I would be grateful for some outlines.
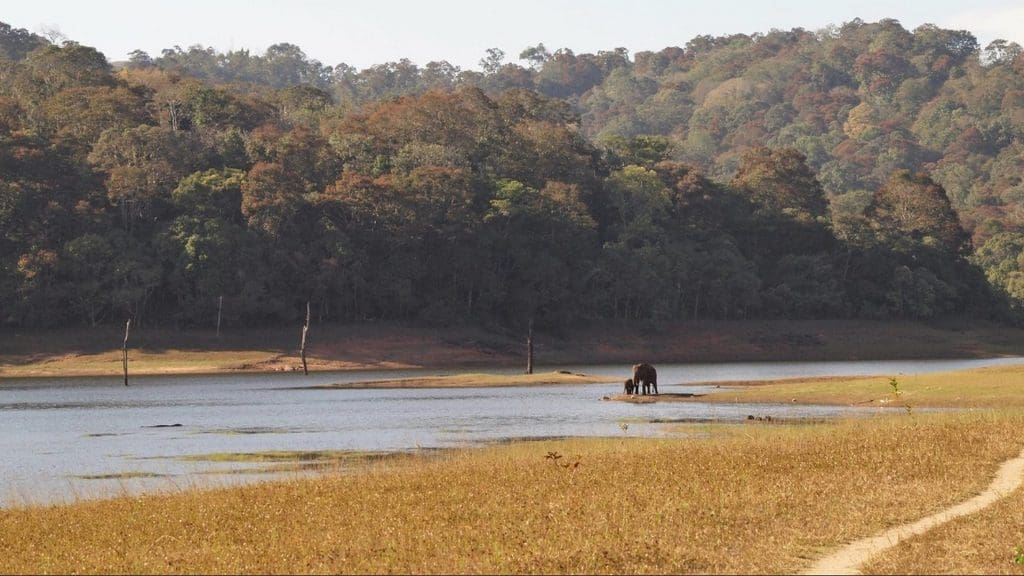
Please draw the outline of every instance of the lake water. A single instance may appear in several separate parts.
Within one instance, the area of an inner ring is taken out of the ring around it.
[[[462,446],[495,440],[577,436],[660,435],[665,427],[643,422],[686,420],[743,420],[749,415],[774,417],[826,417],[876,409],[818,406],[764,405],[719,405],[702,402],[641,404],[601,401],[603,396],[621,391],[621,384],[465,389],[352,390],[306,388],[312,385],[447,373],[441,369],[412,371],[261,374],[137,377],[127,389],[117,378],[0,379],[0,505],[59,502],[122,492],[251,481],[267,474],[205,474],[210,471],[253,466],[180,461],[177,457],[228,452],[339,450],[398,451]],[[756,363],[658,365],[660,391],[702,393],[709,388],[695,383],[833,375],[896,375],[1024,362],[1024,357],[992,360]],[[629,376],[629,366],[559,366],[572,371],[624,379]],[[151,478],[91,479],[86,477],[122,474],[157,475]],[[486,371],[513,373],[513,368]]]

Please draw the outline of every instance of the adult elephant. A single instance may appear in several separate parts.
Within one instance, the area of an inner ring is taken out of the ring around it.
[[[655,368],[649,364],[644,363],[633,366],[633,382],[637,390],[642,390],[643,395],[649,394],[652,389],[654,394],[658,394],[657,381],[657,373]]]

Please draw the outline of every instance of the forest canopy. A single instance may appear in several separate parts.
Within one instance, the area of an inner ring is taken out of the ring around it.
[[[1000,39],[982,48],[971,33],[925,25],[908,32],[895,20],[854,21],[836,27],[692,39],[683,46],[631,55],[623,47],[591,54],[527,46],[513,63],[498,48],[486,51],[479,72],[436,61],[420,67],[407,60],[357,70],[344,64],[325,66],[291,44],[275,44],[262,53],[174,47],[154,56],[136,50],[127,62],[113,63],[95,49],[68,40],[59,44],[0,23],[0,326],[100,325],[130,317],[145,325],[210,326],[219,306],[234,325],[262,325],[296,320],[310,301],[318,321],[403,320],[428,323],[563,324],[595,319],[671,321],[705,318],[932,318],[954,313],[1006,319],[1024,306],[1024,49]]]

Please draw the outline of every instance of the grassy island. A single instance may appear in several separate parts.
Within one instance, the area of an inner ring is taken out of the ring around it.
[[[339,383],[311,387],[316,388],[364,389],[381,388],[455,388],[533,386],[608,383],[616,380],[610,378],[560,371],[553,371],[544,373],[526,374],[502,374],[468,373],[423,377]]]
[[[872,377],[790,379],[777,381],[720,383],[722,390],[699,397],[701,401],[715,402],[824,404],[873,406],[973,408],[1024,407],[1024,365],[1010,365],[989,367],[952,372],[908,375],[888,375]]]

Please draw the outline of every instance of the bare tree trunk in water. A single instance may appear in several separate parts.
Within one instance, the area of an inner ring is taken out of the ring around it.
[[[223,296],[221,295],[218,299],[218,309],[216,329],[216,336],[219,338],[221,334],[222,304],[223,306]]]
[[[122,350],[123,350],[123,363],[124,385],[128,387],[128,352],[127,345],[129,336],[129,332],[131,323],[131,319],[129,318],[126,323],[125,333]]]
[[[533,374],[534,356],[533,331],[533,320],[532,317],[529,323],[527,343],[527,363],[526,374]]]
[[[306,357],[306,352],[307,336],[310,324],[310,304],[307,300],[305,323],[302,330],[302,335],[300,353],[304,374],[304,375],[308,375],[308,369]]]

